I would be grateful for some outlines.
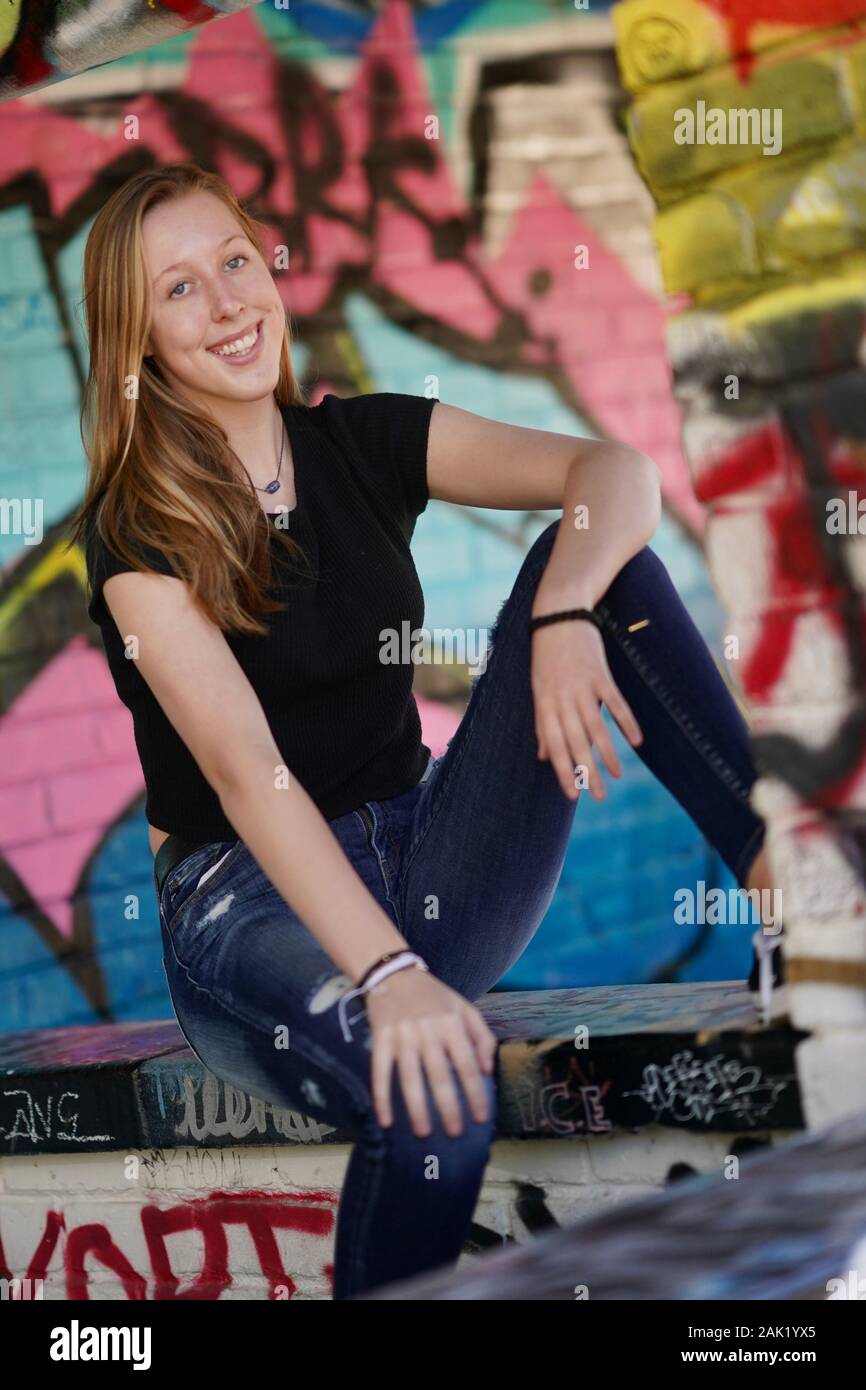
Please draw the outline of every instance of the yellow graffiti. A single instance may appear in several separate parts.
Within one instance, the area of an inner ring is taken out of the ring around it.
[[[730,62],[736,56],[732,50],[730,21],[723,6],[710,4],[702,0],[625,0],[613,7],[611,14],[616,34],[618,59],[624,85],[636,94],[658,83],[663,83]],[[748,50],[757,55],[811,32],[821,22],[817,5],[807,22],[773,22],[757,19],[748,26]]]
[[[624,85],[635,93],[650,85],[681,77],[720,60],[724,46],[724,26],[721,17],[704,5],[683,0],[631,0],[613,7],[611,13],[616,33],[619,64]]]
[[[339,353],[347,374],[353,381],[358,393],[375,391],[375,383],[351,333],[345,330],[340,330],[334,334],[334,345]]]
[[[823,316],[851,305],[866,306],[866,255],[862,252],[834,262],[830,272],[817,279],[801,279],[780,285],[730,309],[725,316],[725,321],[732,332],[741,332],[757,325]]]
[[[798,159],[764,170],[755,163],[716,179],[707,189],[657,213],[655,229],[666,290],[699,294],[704,303],[751,281],[757,290],[784,274],[819,273],[829,258],[855,252],[866,243],[866,149],[858,142],[846,140],[829,149],[801,152]]]
[[[0,603],[0,647],[6,647],[16,621],[30,603],[41,595],[48,587],[66,574],[70,574],[81,584],[82,592],[86,590],[87,579],[86,560],[83,549],[77,545],[67,550],[68,541],[57,540],[19,582],[15,583]],[[16,641],[20,647],[20,633]]]
[[[826,48],[806,54],[789,47],[756,66],[750,83],[742,85],[731,65],[652,89],[634,103],[628,118],[629,137],[641,172],[660,207],[691,192],[691,187],[731,170],[753,165],[756,178],[763,180],[788,163],[802,159],[805,150],[827,149],[841,140],[866,136],[866,26],[860,25],[861,37],[842,48]]]
[[[0,4],[0,58],[5,53],[13,39],[18,27],[21,11],[21,0],[7,0],[7,3]]]

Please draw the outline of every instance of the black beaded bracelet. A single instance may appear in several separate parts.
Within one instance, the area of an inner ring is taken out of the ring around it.
[[[531,619],[529,627],[530,635],[537,628],[555,622],[572,619],[582,619],[590,621],[597,627],[599,631],[603,631],[603,622],[599,615],[592,610],[583,608],[578,608],[572,610],[557,612],[537,617]]]

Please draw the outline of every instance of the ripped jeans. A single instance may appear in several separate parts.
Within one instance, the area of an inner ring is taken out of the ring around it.
[[[392,1078],[393,1124],[383,1129],[376,1119],[370,1084],[371,1039],[362,997],[343,1009],[348,1037],[338,1005],[352,985],[276,890],[242,840],[200,846],[169,870],[157,887],[167,981],[174,1009],[188,1043],[206,1068],[239,1090],[349,1132],[355,1137],[343,1185],[335,1230],[334,1299],[345,1299],[457,1260],[467,1238],[496,1127],[496,1079],[486,1076],[491,1120],[474,1121],[455,1073],[465,1123],[459,1136],[446,1135],[425,1080],[431,1135],[415,1137],[395,1070]],[[495,623],[485,669],[475,680],[467,709],[444,754],[430,760],[422,782],[397,797],[372,801],[328,823],[359,877],[435,975],[474,1003],[492,988],[520,956],[542,921],[558,885],[577,804],[564,795],[550,763],[536,758],[528,625],[533,599],[559,524],[555,521],[534,541]],[[764,824],[749,807],[755,777],[746,725],[706,645],[655,552],[646,546],[623,567],[597,605],[609,667],[645,735],[636,753],[674,795],[743,886],[764,838]],[[630,634],[627,626],[646,618],[651,623]],[[289,1046],[274,1042],[284,1026]]]

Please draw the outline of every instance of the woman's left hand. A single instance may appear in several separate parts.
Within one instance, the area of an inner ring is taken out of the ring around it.
[[[576,784],[575,767],[585,769],[592,795],[599,801],[607,795],[591,751],[594,742],[607,768],[618,779],[623,772],[599,708],[603,702],[630,743],[636,747],[644,738],[633,714],[613,680],[607,662],[602,635],[590,621],[577,619],[558,622],[536,629],[531,638],[531,678],[539,759],[549,759],[568,798],[576,800],[581,790]],[[557,611],[557,605],[536,603],[532,616]]]

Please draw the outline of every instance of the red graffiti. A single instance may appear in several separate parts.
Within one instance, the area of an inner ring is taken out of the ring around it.
[[[67,1236],[64,1259],[68,1299],[89,1300],[88,1277],[85,1265],[86,1256],[92,1255],[107,1268],[115,1273],[122,1283],[127,1299],[134,1301],[144,1300],[146,1296],[146,1280],[135,1270],[126,1256],[120,1251],[104,1225],[93,1223],[74,1228]]]
[[[752,39],[754,29],[761,24],[790,25],[807,31],[848,23],[863,17],[863,0],[703,0],[704,4],[727,21],[730,48],[737,61],[737,73],[745,81],[749,76],[753,60]]]
[[[269,1298],[274,1300],[285,1290],[293,1298],[298,1287],[283,1266],[274,1232],[285,1229],[325,1239],[332,1235],[338,1194],[327,1192],[298,1193],[282,1197],[252,1190],[240,1194],[218,1192],[164,1209],[151,1203],[141,1208],[141,1222],[148,1253],[153,1300],[217,1300],[233,1281],[229,1270],[227,1227],[245,1226],[250,1235],[263,1276],[268,1280]],[[117,1276],[129,1301],[147,1299],[148,1275],[139,1273],[118,1246],[103,1223],[89,1223],[68,1230],[63,1253],[67,1299],[89,1301],[88,1259],[94,1259]],[[173,1272],[165,1238],[181,1232],[201,1232],[204,1249],[202,1266],[189,1288],[179,1293],[180,1277]],[[25,1277],[45,1280],[52,1256],[66,1222],[63,1213],[48,1211],[44,1230]],[[2,1245],[0,1238],[0,1277],[13,1279]],[[333,1285],[333,1266],[330,1262],[321,1267],[330,1289]]]
[[[743,689],[751,703],[769,703],[791,656],[799,618],[806,612],[819,610],[831,630],[846,640],[850,636],[845,617],[850,609],[850,592],[843,579],[832,571],[821,533],[823,514],[816,517],[815,506],[823,507],[823,496],[815,502],[803,462],[792,438],[778,423],[760,429],[728,448],[702,475],[695,488],[702,502],[717,501],[717,515],[724,515],[726,497],[756,489],[753,505],[762,509],[767,535],[769,585],[763,599],[760,633],[744,661],[742,671]],[[819,417],[812,419],[825,471],[824,483],[837,485],[840,493],[854,492],[858,500],[866,496],[866,480],[857,447],[833,436],[828,424]],[[862,773],[866,752],[857,754],[843,776],[826,784],[814,803],[826,809],[843,804]],[[866,614],[857,614],[857,639],[866,662]]]
[[[171,10],[184,20],[190,26],[200,25],[216,18],[218,12],[212,7],[197,0],[157,0],[161,7]]]

